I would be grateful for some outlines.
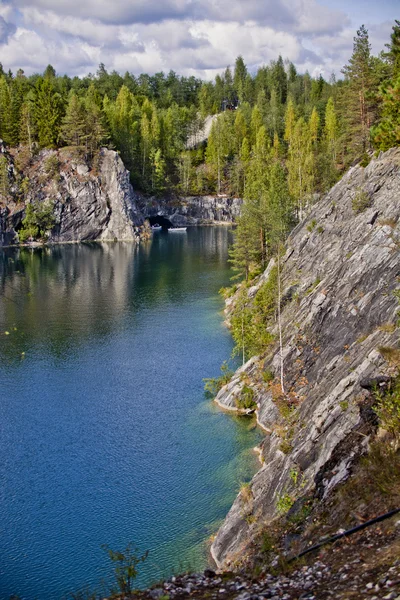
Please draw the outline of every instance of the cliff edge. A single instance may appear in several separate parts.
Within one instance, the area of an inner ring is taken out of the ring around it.
[[[307,498],[327,499],[336,487],[348,477],[357,458],[366,451],[377,430],[376,417],[371,409],[371,387],[394,374],[390,359],[390,350],[397,347],[399,339],[398,310],[400,231],[400,149],[393,149],[372,160],[366,168],[355,166],[315,206],[306,220],[298,225],[287,240],[287,250],[282,262],[282,352],[284,379],[284,394],[279,384],[281,354],[278,342],[273,342],[264,356],[251,358],[220,391],[216,399],[221,406],[235,410],[243,385],[252,388],[257,406],[257,419],[267,434],[260,448],[262,466],[246,490],[240,492],[212,544],[211,553],[219,568],[227,568],[238,563],[262,529],[271,524],[293,505]],[[247,293],[250,304],[271,271],[272,264]],[[235,305],[234,297],[227,302],[227,318]],[[278,341],[278,326],[271,326],[271,332]]]

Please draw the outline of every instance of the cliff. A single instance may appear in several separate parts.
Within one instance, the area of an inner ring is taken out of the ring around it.
[[[287,240],[287,248],[282,267],[282,315],[284,395],[279,384],[281,357],[278,342],[273,342],[264,356],[251,358],[234,376],[231,382],[220,391],[216,399],[221,406],[235,411],[237,399],[244,385],[252,387],[257,405],[257,419],[267,433],[260,449],[262,466],[247,489],[239,494],[212,544],[211,551],[217,565],[223,568],[236,563],[248,552],[261,529],[276,522],[284,509],[307,498],[328,500],[336,487],[348,477],[357,458],[365,452],[376,431],[376,415],[370,410],[371,394],[365,388],[371,387],[371,378],[394,374],[382,347],[392,348],[398,345],[398,299],[394,292],[399,289],[400,209],[400,149],[393,149],[375,159],[365,168],[358,166],[352,168],[332,190],[317,203],[306,220],[298,225]],[[248,292],[249,304],[273,268],[271,263],[267,270]],[[234,297],[227,302],[227,319],[235,304]],[[277,326],[271,326],[271,333],[278,339]]]
[[[56,151],[44,150],[31,159],[26,154],[26,149],[19,149],[10,154],[1,143],[0,151],[7,162],[7,180],[3,182],[3,193],[1,198],[5,201],[0,213],[0,243],[3,245],[18,241],[17,232],[21,228],[27,204],[51,206],[54,214],[53,225],[48,234],[48,242],[64,242],[94,240],[128,240],[133,241],[137,239],[137,227],[143,223],[143,218],[136,204],[136,198],[129,180],[129,174],[117,153],[103,148],[96,160],[90,163],[76,153],[67,148]]]

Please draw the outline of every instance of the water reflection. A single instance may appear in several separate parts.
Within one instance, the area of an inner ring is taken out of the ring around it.
[[[226,250],[231,231],[227,228],[195,228],[184,234],[157,233],[152,240],[138,247],[131,243],[69,245],[30,249],[8,249],[0,253],[0,332],[0,360],[17,360],[35,344],[46,344],[50,352],[60,357],[66,352],[73,352],[76,344],[95,335],[105,336],[120,325],[129,313],[137,313],[142,308],[173,301],[180,301],[188,295],[207,290],[214,268],[226,270]],[[209,264],[210,272],[204,271],[204,264]],[[4,331],[9,331],[9,336],[4,336]]]

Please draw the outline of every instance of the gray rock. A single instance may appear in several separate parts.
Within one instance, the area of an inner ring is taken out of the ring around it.
[[[274,430],[283,422],[267,386],[259,385],[256,375],[258,358],[252,359],[242,368],[256,393],[258,422],[270,433],[262,444],[263,465],[252,481],[253,512],[264,525],[277,515],[277,502],[282,493],[299,493],[289,475],[294,467],[302,473],[301,495],[317,493],[319,498],[329,495],[336,485],[346,478],[356,457],[363,452],[375,425],[368,417],[368,410],[359,410],[359,399],[368,396],[359,384],[385,377],[387,365],[378,350],[380,346],[397,345],[398,332],[379,326],[397,321],[398,305],[393,292],[399,285],[400,203],[400,149],[393,149],[372,160],[367,169],[358,166],[351,169],[313,209],[308,219],[298,225],[289,236],[287,258],[282,271],[282,289],[286,290],[298,282],[299,303],[289,298],[282,307],[283,346],[285,386],[297,403],[297,427],[291,440],[291,450],[285,455],[280,449],[281,439]],[[216,563],[220,568],[233,563],[249,545],[256,529],[247,524],[239,494],[212,544],[211,551]],[[242,386],[239,370],[228,385],[220,391],[216,401],[227,408],[233,409],[235,399]],[[365,213],[354,214],[351,197],[359,187],[365,188],[371,199],[371,207]],[[270,348],[263,369],[279,373],[280,361],[278,344]],[[324,229],[324,234],[308,233],[307,227],[314,218]],[[255,283],[249,294],[250,302],[259,284]],[[228,316],[234,302],[234,297],[228,304]]]
[[[240,214],[242,203],[241,198],[221,197],[209,195],[205,196],[192,196],[169,199],[151,198],[139,198],[138,203],[142,214],[146,217],[151,217],[162,216],[166,218],[175,226],[207,225],[218,224],[229,224],[235,222]]]

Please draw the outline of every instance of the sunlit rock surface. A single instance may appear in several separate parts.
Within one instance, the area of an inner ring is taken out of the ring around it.
[[[398,318],[398,300],[393,292],[399,288],[400,264],[399,258],[400,240],[399,224],[400,210],[400,149],[393,149],[375,159],[365,168],[358,166],[352,168],[313,209],[306,220],[297,226],[288,239],[283,269],[283,307],[282,317],[285,390],[298,409],[291,434],[284,429],[285,420],[273,399],[271,388],[262,378],[262,371],[271,371],[279,378],[280,356],[277,344],[272,347],[269,355],[259,363],[258,370],[254,368],[254,361],[249,361],[243,369],[255,392],[259,421],[268,433],[261,447],[263,466],[251,481],[253,519],[245,519],[248,511],[239,494],[212,546],[212,554],[218,566],[227,567],[242,553],[261,524],[270,522],[277,515],[277,501],[287,493],[302,494],[318,489],[319,497],[325,497],[336,484],[346,478],[351,460],[365,448],[369,436],[358,432],[368,430],[363,412],[358,405],[366,393],[359,384],[363,378],[387,373],[389,368],[378,349],[383,346],[395,346],[398,342],[398,330],[394,326]],[[218,402],[230,408],[235,406],[235,393],[240,393],[243,377],[238,372],[231,383],[218,394]],[[361,193],[368,206],[358,214],[353,207]],[[290,475],[297,472],[297,481]],[[249,294],[255,296],[250,287]]]

